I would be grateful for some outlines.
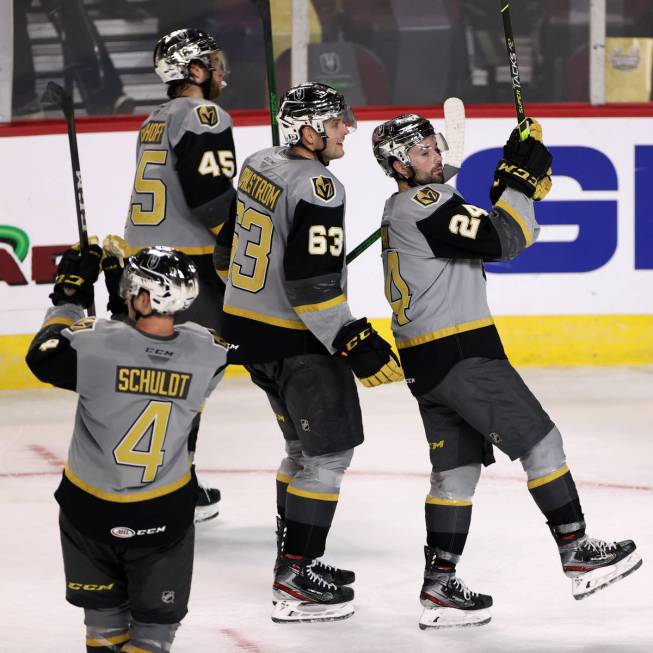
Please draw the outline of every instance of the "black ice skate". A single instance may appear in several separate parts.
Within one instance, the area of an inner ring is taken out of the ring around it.
[[[342,569],[326,563],[318,559],[315,559],[313,569],[329,582],[338,585],[351,585],[355,580],[355,572],[350,570]],[[277,538],[277,562],[275,566],[275,572],[278,565],[283,556],[283,540],[285,529],[285,521],[281,517],[277,516],[277,528],[276,532]]]
[[[355,612],[351,602],[354,597],[354,590],[346,586],[339,586],[326,580],[316,569],[316,561],[312,559],[283,556],[277,562],[273,587],[273,607],[272,620],[278,623],[335,621],[348,618]]]
[[[423,585],[420,595],[420,601],[424,608],[419,624],[420,629],[474,626],[480,626],[488,623],[491,619],[490,608],[493,602],[491,596],[477,593],[470,591],[462,581],[455,576],[455,571],[447,571],[438,569],[436,565],[436,550],[425,545],[426,566]]]
[[[607,542],[585,536],[580,539],[559,547],[563,569],[566,575],[572,579],[572,593],[575,599],[580,600],[585,598],[632,573],[641,566],[642,560],[633,541],[629,540],[618,542]]]
[[[194,520],[195,524],[212,519],[218,516],[219,512],[219,503],[221,499],[221,495],[218,489],[205,486],[201,483],[198,483],[198,493],[195,507]]]

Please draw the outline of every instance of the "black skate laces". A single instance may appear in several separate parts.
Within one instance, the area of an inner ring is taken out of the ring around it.
[[[306,567],[307,577],[313,582],[326,589],[334,590],[334,591],[338,589],[336,585],[328,581],[320,574],[313,570],[313,566],[319,566],[320,564],[317,559],[313,559]]]

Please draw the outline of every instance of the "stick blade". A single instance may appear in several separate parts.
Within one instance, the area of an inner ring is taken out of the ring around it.
[[[445,181],[449,180],[457,173],[461,166],[464,158],[465,109],[463,101],[459,98],[455,97],[451,97],[446,99],[443,106],[444,110],[445,135],[449,149],[444,155]]]
[[[64,110],[72,105],[72,101],[62,86],[50,80],[47,85],[45,90],[41,98],[41,103],[44,105],[56,106]]]

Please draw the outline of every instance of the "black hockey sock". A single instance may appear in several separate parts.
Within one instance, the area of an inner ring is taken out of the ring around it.
[[[324,553],[329,527],[325,527],[297,522],[287,519],[284,543],[284,554],[294,556],[298,556],[310,558],[316,558],[321,557]]]
[[[575,484],[571,474],[565,464],[563,468],[542,478],[529,481],[528,488],[539,509],[544,515],[550,525],[577,524],[583,522],[584,518]]]
[[[466,542],[471,521],[472,507],[471,502],[467,505],[452,505],[441,503],[436,503],[427,499],[425,506],[425,515],[427,535],[427,543],[429,547],[437,549],[440,554],[449,554],[447,564],[454,564],[462,553]]]

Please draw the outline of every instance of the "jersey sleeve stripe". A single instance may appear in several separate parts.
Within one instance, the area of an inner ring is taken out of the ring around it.
[[[186,474],[176,481],[159,488],[148,491],[126,494],[112,493],[97,489],[86,482],[79,477],[66,465],[64,472],[67,479],[74,485],[89,494],[103,500],[119,503],[132,503],[154,499],[171,493],[188,484],[191,480],[192,476],[190,470]]]
[[[343,303],[346,301],[344,294],[341,294],[336,297],[325,301],[312,304],[307,304],[299,306],[295,306],[294,309],[298,314],[323,311]]]
[[[504,200],[499,200],[495,205],[495,207],[501,209],[511,217],[519,226],[523,233],[527,248],[533,243],[533,237],[522,216],[509,204]]]
[[[57,325],[70,326],[77,320],[63,316],[57,316],[45,321],[42,325],[40,329],[53,325]]]
[[[397,349],[403,349],[426,343],[438,339],[457,334],[493,325],[494,321],[492,317],[485,318],[444,328],[413,338],[397,342]]]
[[[308,330],[308,327],[301,321],[288,320],[272,316],[267,315],[246,309],[225,304],[223,308],[224,312],[229,314],[254,320],[275,326],[298,330]]]
[[[188,255],[199,255],[212,254],[214,250],[214,245],[192,247],[188,247],[175,245],[170,245],[158,242],[159,243],[151,243],[148,245],[141,245],[137,246],[129,244],[125,251],[126,256],[131,256],[145,247],[157,245],[163,245],[171,247]]]
[[[210,232],[215,235],[217,236],[219,234],[223,227],[225,223],[224,222],[214,227],[210,228]]]

